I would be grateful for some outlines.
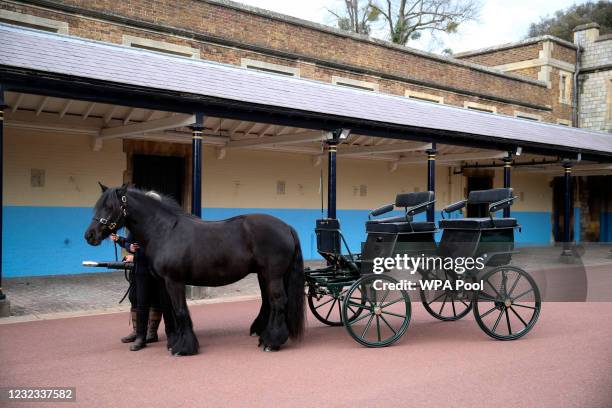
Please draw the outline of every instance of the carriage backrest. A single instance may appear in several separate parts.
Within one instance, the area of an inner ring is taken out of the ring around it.
[[[417,205],[432,201],[434,200],[434,192],[430,191],[426,191],[422,192],[402,193],[396,196],[395,207],[413,207]]]
[[[469,194],[467,204],[489,204],[503,200],[512,197],[513,189],[511,188],[495,188],[497,189],[479,190],[471,191]]]
[[[477,217],[485,217],[489,214],[488,208],[490,204],[508,198],[512,196],[512,188],[496,188],[498,189],[479,190],[471,191],[468,196],[467,205],[471,210],[470,212]]]

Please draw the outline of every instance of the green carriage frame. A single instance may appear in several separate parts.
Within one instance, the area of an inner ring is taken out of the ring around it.
[[[463,279],[473,282],[479,281],[486,287],[472,291],[446,289],[438,292],[419,289],[420,300],[428,313],[439,320],[452,321],[461,319],[472,311],[479,326],[490,337],[500,340],[515,340],[527,334],[534,326],[539,316],[541,305],[540,293],[536,283],[527,272],[510,264],[514,251],[514,230],[520,227],[513,218],[495,218],[495,213],[511,206],[515,199],[510,188],[472,191],[468,198],[443,209],[439,228],[444,232],[438,245],[433,235],[440,230],[432,223],[414,221],[413,217],[434,205],[434,192],[398,194],[395,202],[371,211],[369,220],[366,224],[367,238],[359,255],[351,252],[337,219],[320,219],[316,223],[317,249],[328,265],[322,268],[305,270],[309,309],[318,320],[329,326],[344,326],[353,339],[364,346],[379,347],[391,345],[401,338],[409,326],[412,310],[410,294],[405,289],[395,290],[390,298],[390,291],[383,292],[375,288],[388,284],[399,284],[398,280],[388,274],[372,274],[371,267],[373,258],[405,254],[416,255],[425,253],[455,257],[484,255],[486,268],[477,274],[465,274]],[[456,218],[448,219],[443,216],[462,209],[468,205],[483,205],[488,216],[481,218]],[[419,270],[420,278],[454,283],[460,277],[452,270]],[[404,214],[396,217],[376,218],[399,207],[404,208]],[[522,291],[516,290],[520,282]],[[389,323],[392,317],[397,324]],[[517,320],[522,327],[517,330]],[[346,254],[341,253],[344,246]]]

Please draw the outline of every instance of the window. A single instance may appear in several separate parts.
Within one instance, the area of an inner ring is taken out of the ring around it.
[[[572,92],[571,87],[570,74],[566,72],[562,71],[558,74],[560,75],[559,80],[559,99],[560,103],[569,104],[571,103],[571,96]]]
[[[435,95],[422,92],[414,91],[410,90],[406,90],[405,92],[405,96],[411,99],[414,99],[428,102],[439,103],[444,103],[444,98],[440,96]]]
[[[572,124],[570,120],[561,119],[557,119],[557,124],[564,126],[572,126]]]
[[[353,88],[358,89],[370,91],[379,91],[379,85],[375,83],[337,76],[332,76],[332,83],[336,85],[344,86]]]
[[[68,23],[35,16],[31,15],[14,12],[6,10],[0,10],[0,22],[31,28],[62,34],[68,34]]]
[[[123,38],[123,44],[131,47],[164,53],[174,55],[198,59],[200,58],[200,53],[198,49],[190,48],[192,47],[178,45],[161,41],[157,41],[139,37],[124,35]]]
[[[465,103],[464,101],[464,108],[472,110],[475,110],[483,112],[492,113],[497,113],[497,107],[490,105],[481,104],[479,103],[466,101]]]
[[[541,115],[532,114],[524,112],[519,111],[515,111],[513,115],[517,118],[535,121],[541,121],[542,119]]]
[[[244,68],[256,70],[266,72],[289,76],[300,77],[300,69],[298,68],[286,66],[278,64],[271,63],[245,58],[241,58],[241,66]]]

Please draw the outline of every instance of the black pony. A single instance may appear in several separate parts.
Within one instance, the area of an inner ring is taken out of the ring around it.
[[[265,351],[275,351],[290,338],[299,339],[304,329],[304,287],[303,260],[297,233],[293,228],[277,218],[263,214],[242,215],[221,221],[204,221],[186,213],[172,199],[164,198],[160,201],[147,195],[142,191],[124,186],[117,188],[107,188],[101,184],[102,194],[94,208],[95,215],[85,234],[85,240],[91,245],[97,246],[113,232],[125,226],[132,232],[137,242],[141,243],[155,273],[165,285],[170,305],[165,307],[164,317],[169,349],[176,355],[191,355],[197,353],[199,345],[193,329],[185,297],[185,285],[210,286],[220,286],[233,283],[252,273],[257,273],[262,299],[262,306],[250,329],[252,335],[258,335]]]

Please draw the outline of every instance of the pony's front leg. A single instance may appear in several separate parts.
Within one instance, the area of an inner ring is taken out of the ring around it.
[[[192,322],[186,302],[185,293],[185,284],[179,283],[166,279],[166,288],[171,301],[176,321],[176,335],[171,350],[173,355],[193,355],[198,353],[199,344],[194,332]]]

